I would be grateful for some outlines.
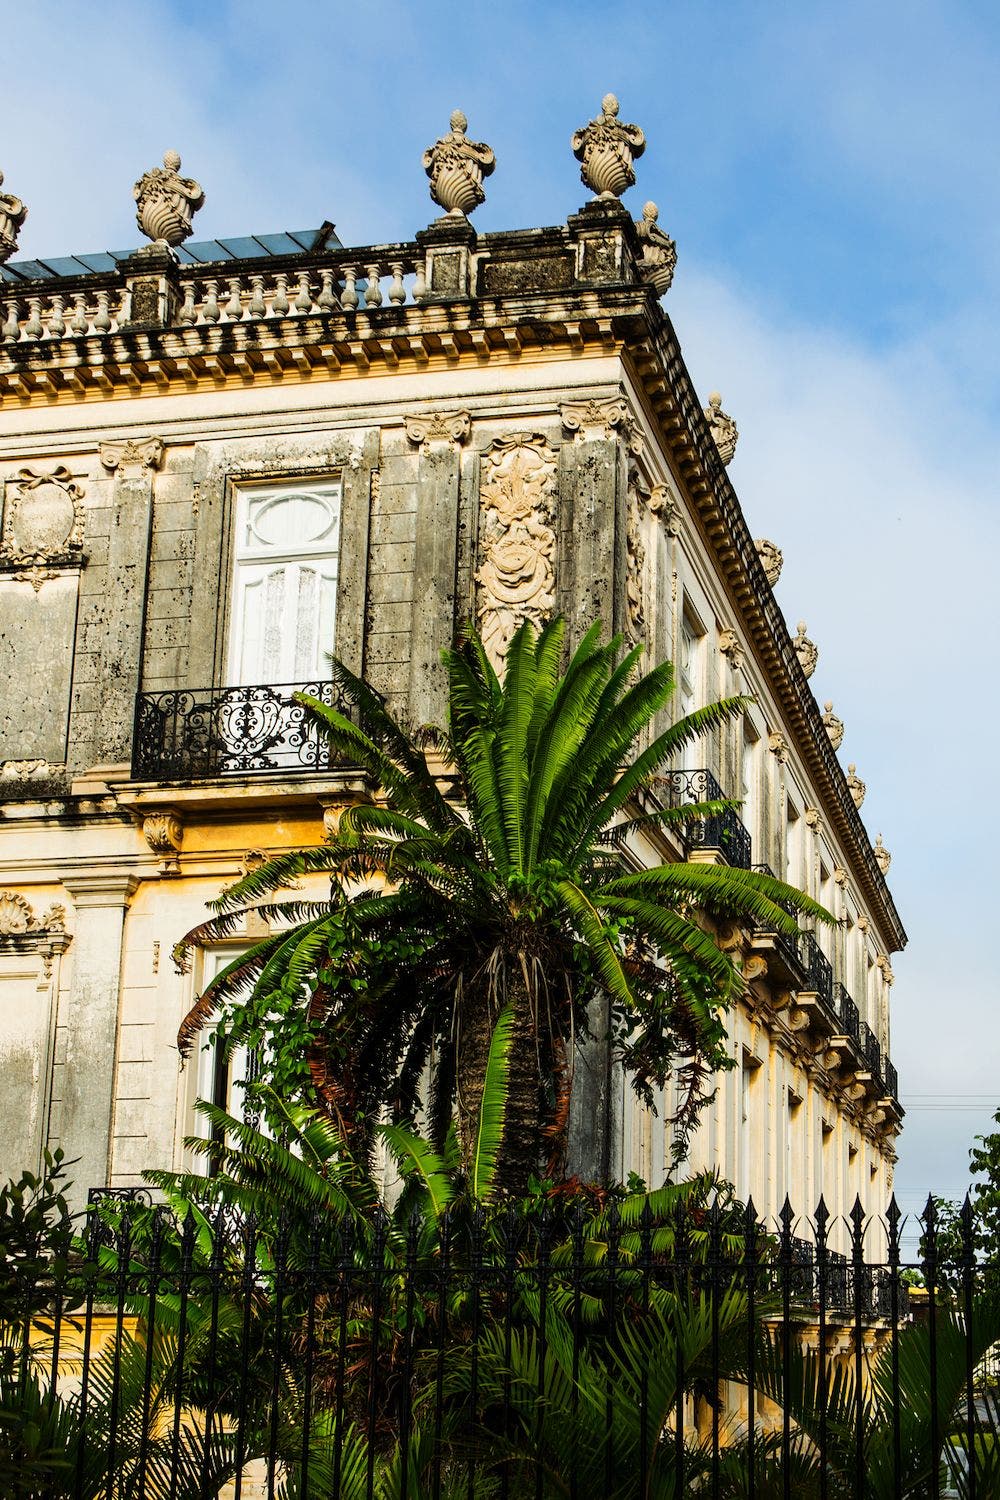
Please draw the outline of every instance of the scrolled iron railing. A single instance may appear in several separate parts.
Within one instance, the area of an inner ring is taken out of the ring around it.
[[[337,706],[336,688],[332,682],[315,681],[295,684],[237,686],[173,690],[138,695],[134,723],[132,777],[144,781],[179,782],[230,776],[250,776],[325,771],[332,765],[332,755],[303,706],[295,700],[295,693],[305,692],[329,706]]]
[[[834,1004],[843,1034],[856,1041],[860,1038],[860,1018],[858,1008],[852,997],[842,983],[837,982],[834,987]]]
[[[734,810],[730,808],[704,819],[692,819],[685,827],[684,840],[689,851],[693,848],[718,849],[724,856],[728,864],[736,868],[750,869],[752,856],[750,834]],[[666,784],[671,807],[682,807],[686,804],[725,800],[725,794],[712,772],[705,768],[685,769],[665,772],[661,781]]]
[[[818,941],[813,933],[805,932],[800,936],[800,949],[807,976],[807,981],[813,991],[818,994],[823,1002],[832,1010],[834,986],[832,965],[820,947]]]

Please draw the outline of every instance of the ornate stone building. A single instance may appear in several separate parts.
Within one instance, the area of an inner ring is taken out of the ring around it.
[[[0,357],[0,677],[0,1044],[6,1105],[0,1125],[0,1168],[37,1165],[43,1144],[64,1144],[80,1186],[135,1184],[146,1166],[183,1162],[199,1093],[239,1104],[239,1059],[228,1072],[208,1051],[180,1069],[175,1034],[198,986],[252,931],[178,976],[170,949],[222,886],[263,855],[318,840],[359,788],[350,768],[328,764],[290,695],[297,684],[327,694],[331,654],[341,656],[415,724],[443,717],[445,687],[438,655],[460,622],[474,616],[497,662],[518,622],[564,612],[574,639],[597,618],[679,667],[678,712],[725,693],[751,695],[742,724],[705,742],[661,781],[660,795],[677,801],[721,790],[743,809],[688,832],[691,857],[769,867],[822,900],[840,921],[793,944],[769,932],[721,931],[718,940],[740,956],[747,988],[730,1027],[734,1071],[723,1076],[691,1151],[690,1166],[714,1165],[772,1214],[788,1192],[798,1206],[885,1201],[901,1117],[889,1051],[890,957],[906,940],[885,881],[888,852],[872,845],[859,813],[865,785],[836,758],[844,724],[817,705],[807,680],[817,655],[803,625],[793,639],[772,592],[782,561],[774,542],[753,541],[726,470],[738,433],[717,395],[697,396],[660,298],[673,276],[677,251],[648,203],[637,225],[619,200],[645,142],[610,99],[572,142],[593,198],[563,226],[479,235],[468,219],[495,161],[459,115],[424,160],[442,216],[408,243],[343,248],[331,230],[185,244],[204,194],[171,153],[136,185],[140,227],[157,241],[136,252],[4,265]],[[660,1181],[670,1154],[669,1096],[656,1116],[638,1106],[611,1059],[590,1085],[602,1112],[604,1169]],[[0,252],[9,257],[25,209],[11,202]],[[637,862],[682,853],[668,838],[632,851]]]

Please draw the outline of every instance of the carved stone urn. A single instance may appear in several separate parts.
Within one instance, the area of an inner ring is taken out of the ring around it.
[[[737,425],[733,418],[722,409],[722,397],[718,391],[709,394],[709,404],[703,410],[724,467],[728,465],[734,456],[739,436]]]
[[[608,200],[618,198],[636,182],[633,164],[645,151],[645,135],[639,126],[618,120],[619,102],[614,94],[608,93],[602,101],[602,114],[574,133],[571,142],[574,154],[581,163],[581,179],[597,197]]]
[[[462,110],[454,110],[450,118],[450,131],[423,153],[423,166],[430,180],[430,193],[433,201],[443,208],[448,216],[465,217],[486,200],[482,180],[494,171],[496,163],[495,153],[487,144],[470,140],[466,134],[468,121]]]
[[[774,588],[779,580],[783,565],[783,554],[780,548],[772,541],[766,538],[757,538],[754,543],[764,570],[765,576],[769,585]]]
[[[640,277],[647,284],[652,286],[658,296],[662,296],[671,286],[677,261],[676,243],[658,225],[659,210],[655,202],[649,201],[643,206],[643,218],[636,222],[636,231],[642,247],[642,260],[639,266]]]
[[[805,621],[799,621],[797,627],[797,633],[793,641],[793,645],[805,677],[809,678],[815,670],[818,660],[818,648],[807,636],[806,631],[807,627]]]
[[[821,717],[832,747],[835,751],[839,749],[845,735],[845,727],[841,718],[833,712],[833,702],[829,700],[824,703],[824,713]]]
[[[163,158],[163,165],[146,172],[134,185],[134,195],[137,205],[137,224],[144,235],[152,241],[176,247],[193,232],[193,214],[204,205],[205,193],[195,180],[179,176],[181,159],[177,151],[167,151]]]

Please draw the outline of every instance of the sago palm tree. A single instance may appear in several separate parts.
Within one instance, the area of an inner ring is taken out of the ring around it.
[[[665,808],[655,798],[657,774],[686,747],[742,713],[746,699],[729,699],[697,710],[658,735],[651,728],[675,689],[669,662],[640,675],[638,648],[622,656],[620,639],[601,645],[599,626],[586,633],[563,672],[564,622],[557,618],[537,634],[525,623],[511,641],[501,682],[475,633],[444,655],[450,687],[448,730],[407,734],[374,691],[340,662],[332,670],[349,714],[302,696],[335,757],[367,774],[373,801],[348,809],[329,843],[273,859],[222,894],[213,919],[188,935],[180,951],[233,932],[245,909],[301,873],[326,872],[332,879],[327,902],[278,901],[262,910],[278,929],[215,978],[185,1021],[179,1040],[183,1053],[219,1006],[227,1005],[223,1031],[282,1055],[289,1033],[307,1035],[314,1085],[323,1104],[349,1130],[367,1131],[387,1104],[398,1119],[414,1119],[428,1069],[431,1137],[442,1143],[456,1102],[462,1159],[469,1164],[493,1027],[506,1005],[514,1011],[511,1091],[501,1176],[508,1189],[521,1193],[546,1161],[555,1176],[562,1168],[574,1058],[598,998],[607,1005],[602,1022],[637,1089],[649,1096],[680,1058],[688,1085],[680,1123],[691,1123],[704,1076],[726,1064],[724,1012],[743,985],[739,971],[708,930],[716,917],[741,919],[792,934],[798,926],[786,908],[824,918],[823,908],[779,880],[745,870],[675,861],[635,870],[625,848],[630,835],[717,815],[733,804],[719,801]]]

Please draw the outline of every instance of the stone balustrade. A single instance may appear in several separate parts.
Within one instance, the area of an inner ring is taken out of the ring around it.
[[[259,269],[235,271],[228,275],[218,264],[204,269],[181,268],[177,280],[179,295],[173,318],[174,326],[185,327],[326,315],[419,304],[425,296],[424,257],[413,247],[355,251],[353,256],[341,256],[320,267],[282,269],[263,263]],[[120,286],[94,292],[13,289],[1,299],[0,341],[8,345],[115,333],[128,325],[128,291]]]
[[[116,332],[122,324],[124,293],[120,287],[93,292],[37,293],[19,290],[2,298],[3,321],[0,327],[0,339],[6,344],[55,340],[71,337],[98,336]]]

